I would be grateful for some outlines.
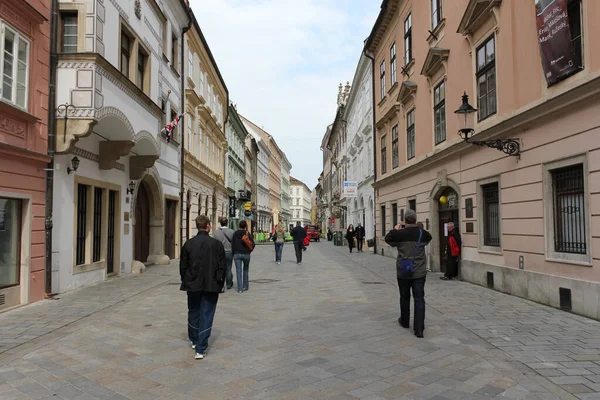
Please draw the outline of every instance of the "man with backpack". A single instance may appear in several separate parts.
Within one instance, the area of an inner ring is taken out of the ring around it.
[[[290,233],[293,239],[295,252],[298,266],[302,264],[302,252],[304,248],[305,239],[307,236],[306,230],[301,226],[301,222],[299,220],[296,227],[294,227]]]
[[[250,255],[254,248],[255,244],[252,234],[247,231],[247,224],[245,220],[241,220],[238,225],[239,229],[233,233],[232,248],[233,258],[236,268],[237,283],[238,293],[249,290],[249,273]]]
[[[400,317],[398,321],[401,326],[408,329],[410,318],[410,305],[411,291],[414,298],[414,314],[413,327],[416,337],[423,338],[425,311],[424,288],[427,272],[425,247],[432,239],[431,234],[417,226],[417,216],[414,210],[409,209],[405,213],[405,227],[399,224],[385,236],[385,242],[391,246],[397,248],[398,255],[397,260],[397,279],[400,295]]]
[[[219,240],[223,245],[225,250],[226,260],[226,285],[223,286],[221,293],[224,293],[226,289],[228,290],[232,288],[233,284],[232,265],[233,261],[232,244],[234,232],[231,228],[228,227],[228,219],[224,217],[220,219],[220,226],[214,233],[215,239]]]
[[[448,233],[448,244],[446,249],[447,261],[446,268],[446,272],[444,276],[439,279],[446,280],[452,280],[458,277],[458,260],[461,253],[462,242],[461,237],[453,222],[449,222],[447,225]]]

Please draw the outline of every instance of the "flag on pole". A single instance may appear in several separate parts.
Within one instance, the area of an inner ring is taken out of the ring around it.
[[[164,129],[167,143],[170,143],[172,136],[173,130],[178,126],[179,122],[183,117],[185,113],[183,113],[178,116],[172,121],[168,124],[166,125]]]

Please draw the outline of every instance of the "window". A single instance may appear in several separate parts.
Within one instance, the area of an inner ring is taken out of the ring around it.
[[[148,56],[140,47],[138,51],[137,70],[136,81],[136,85],[142,90],[144,90],[144,84],[146,72],[146,67],[148,59]]]
[[[296,188],[296,196],[299,196],[299,188]]]
[[[177,140],[178,136],[179,127],[178,126],[172,129],[172,138],[176,140]],[[169,122],[173,121],[178,117],[177,112],[176,110],[172,109],[171,110],[171,119]]]
[[[560,253],[587,254],[587,241],[586,222],[584,173],[583,164],[578,164],[551,171],[552,179],[553,205],[554,251]]]
[[[193,119],[191,114],[188,114],[187,123],[187,132],[188,136],[187,143],[187,148],[190,153],[193,154],[193,137],[194,139],[193,130]]]
[[[439,85],[434,88],[434,115],[435,137],[435,143],[436,145],[446,140],[446,126],[445,103],[445,83],[443,80]]]
[[[382,207],[381,205],[381,233],[382,237],[385,237],[386,233],[386,208],[384,204]]]
[[[0,259],[0,288],[4,288],[20,284],[21,248],[21,237],[22,223],[21,219],[22,201],[17,199],[5,198],[0,198],[0,208],[2,211],[2,229],[0,232],[0,247],[2,251]]]
[[[392,228],[396,227],[396,226],[398,223],[398,219],[397,204],[392,204]]]
[[[171,66],[176,72],[178,69],[177,55],[178,53],[178,39],[175,33],[173,31],[172,36],[171,59]]]
[[[500,221],[499,198],[499,189],[498,182],[494,182],[486,185],[482,185],[483,209],[483,226],[484,246],[500,247]]]
[[[75,12],[61,12],[61,25],[62,53],[77,53],[78,24],[78,14]]]
[[[123,75],[129,77],[129,66],[131,54],[130,53],[131,45],[131,41],[129,36],[122,30],[121,35],[121,51],[120,70]]]
[[[390,49],[390,61],[391,81],[391,85],[393,86],[397,81],[397,76],[396,55],[396,43],[394,43]]]
[[[195,81],[194,76],[194,53],[190,50],[188,48],[188,77],[193,81]]]
[[[413,108],[407,115],[407,159],[409,160],[415,157],[415,122],[414,117],[415,111]]]
[[[100,188],[94,188],[94,200],[93,223],[93,262],[97,262],[100,261],[101,253],[102,215],[102,198],[103,190]]]
[[[575,61],[580,68],[583,69],[582,46],[582,36],[581,21],[582,17],[581,4],[581,0],[568,0],[567,9],[569,24],[570,31],[571,41],[575,55]]]
[[[385,96],[386,92],[385,71],[385,60],[383,60],[380,65],[380,78],[381,94],[381,98],[382,100]]]
[[[387,151],[386,144],[387,138],[384,134],[381,139],[381,174],[385,174],[387,170]]]
[[[442,0],[431,0],[432,10],[432,26],[434,29],[440,24],[443,17],[442,16]]]
[[[410,209],[416,212],[416,199],[412,199],[408,201],[409,210]]]
[[[496,102],[495,45],[495,40],[493,35],[482,45],[477,50],[477,75],[478,109],[478,119],[482,120],[496,113]]]
[[[16,105],[27,110],[28,93],[29,47],[29,42],[24,39],[14,30],[4,23],[2,27],[3,62],[1,66],[2,70],[2,98],[7,101]]]
[[[204,132],[202,127],[199,127],[199,144],[197,154],[200,161],[202,160],[202,155],[204,147],[203,146],[204,136]]]
[[[88,185],[78,184],[77,187],[77,220],[76,243],[76,265],[85,264],[86,256],[85,252],[86,248],[87,217],[87,199]]]
[[[392,129],[392,168],[397,168],[399,164],[399,157],[398,136],[398,125],[396,124]]]
[[[412,60],[412,17],[410,13],[404,21],[404,41],[405,51],[404,62],[407,66]]]

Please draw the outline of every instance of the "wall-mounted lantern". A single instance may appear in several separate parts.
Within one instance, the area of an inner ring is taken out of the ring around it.
[[[76,172],[78,168],[80,161],[76,156],[71,159],[71,167],[67,167],[67,173],[69,174],[72,172]]]

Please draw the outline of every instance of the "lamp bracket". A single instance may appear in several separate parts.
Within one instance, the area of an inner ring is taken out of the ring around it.
[[[466,138],[465,142],[482,147],[487,147],[496,149],[510,156],[520,157],[520,141],[517,139],[502,139],[490,140],[474,141],[470,141]]]

